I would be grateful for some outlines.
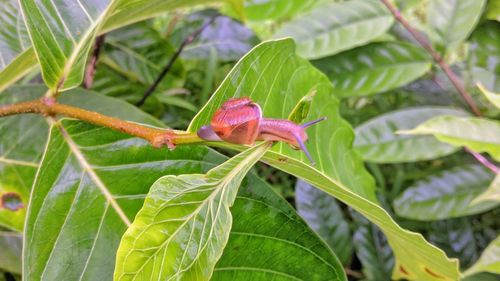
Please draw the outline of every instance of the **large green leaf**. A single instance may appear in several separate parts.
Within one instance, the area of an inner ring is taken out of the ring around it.
[[[453,146],[443,143],[439,141],[432,136],[420,136],[395,134],[396,131],[410,129],[433,117],[446,114],[466,117],[467,113],[461,110],[443,107],[416,107],[414,108],[408,108],[380,115],[360,125],[356,129],[356,139],[354,143],[355,149],[360,153],[364,160],[379,163],[392,163],[409,162],[433,159],[453,153],[458,149]]]
[[[366,43],[385,33],[389,29],[393,22],[393,18],[384,5],[378,1],[351,0],[343,2],[321,5],[294,20],[289,22],[282,26],[273,36],[274,38],[289,37],[294,38],[297,43],[298,53],[308,58],[319,58],[334,54]]]
[[[114,0],[116,7],[109,15],[106,19],[101,31],[102,33],[106,33],[110,31],[126,25],[161,15],[170,10],[185,7],[187,7],[204,4],[215,4],[235,1],[233,0],[184,0],[180,1],[176,0]],[[241,0],[237,0],[234,2],[243,1]]]
[[[314,0],[296,0],[292,1],[288,0],[244,0],[244,10],[245,14],[248,19],[253,21],[270,20],[274,20],[286,17],[290,17],[298,13],[303,12],[314,5],[316,1]]]
[[[280,142],[265,154],[263,161],[277,168],[301,178],[350,206],[381,228],[394,251],[397,259],[393,274],[393,278],[420,279],[430,279],[453,280],[458,277],[458,262],[447,258],[443,252],[425,241],[421,235],[402,229],[390,216],[387,212],[374,202],[373,189],[374,181],[367,173],[358,157],[352,150],[353,132],[351,128],[338,114],[338,102],[332,94],[332,87],[327,78],[311,66],[308,61],[295,55],[295,49],[292,39],[264,42],[256,47],[237,64],[210,100],[190,124],[189,130],[193,132],[205,124],[209,123],[213,113],[227,99],[231,97],[249,96],[261,106],[265,117],[286,118],[301,98],[316,89],[307,120],[326,115],[329,120],[308,129],[310,139],[308,147],[317,165],[312,167],[301,152],[294,150]],[[243,149],[243,147],[213,142],[216,146]]]
[[[346,280],[340,263],[328,247],[306,224],[289,204],[280,197],[275,195],[268,185],[261,184],[250,182],[240,188],[236,201],[231,210],[234,219],[228,244],[214,271],[213,280],[322,280],[326,278],[331,279]]]
[[[498,1],[489,1],[487,7],[486,14],[486,18],[488,19],[495,20],[498,22],[500,22],[500,2]]]
[[[356,219],[357,223],[353,238],[353,242],[356,251],[356,255],[362,264],[363,265],[362,270],[367,280],[387,281],[391,280],[390,273],[394,266],[394,256],[386,238],[378,227],[370,223],[365,219],[361,218],[359,214],[352,212],[354,218]]]
[[[351,232],[349,228],[349,224],[344,217],[340,208],[336,200],[324,192],[315,188],[301,180],[296,183],[295,198],[297,210],[301,217],[305,219],[309,226],[319,234],[330,246],[334,251],[339,259],[344,265],[348,265],[351,260],[353,252],[353,246],[351,242]]]
[[[106,42],[103,54],[99,57],[102,63],[97,69],[94,81],[92,88],[104,94],[108,95],[124,97],[131,102],[136,102],[141,98],[143,94],[154,82],[175,51],[168,41],[163,38],[147,23],[139,23],[132,26],[119,29],[110,33],[106,37]],[[185,73],[182,62],[178,60],[174,64],[170,72],[159,84],[157,88],[157,92],[168,89],[181,87],[184,83]]]
[[[36,56],[31,47],[31,43],[27,32],[17,0],[1,0],[0,3],[0,32],[0,92],[19,79],[35,67],[37,64]]]
[[[500,94],[494,93],[488,90],[481,85],[483,84],[478,83],[477,85],[481,92],[491,104],[495,106],[496,108],[500,109]]]
[[[500,92],[500,47],[498,43],[500,40],[500,22],[496,22],[488,21],[477,28],[471,36],[470,45],[470,49],[468,59],[468,66],[473,78],[476,82],[481,82],[486,88],[495,92]]]
[[[326,73],[333,83],[335,94],[341,97],[347,97],[371,95],[387,91],[404,85],[416,79],[424,74],[429,70],[431,65],[429,56],[421,49],[408,43],[394,42],[380,42],[357,48],[337,55],[312,62],[325,73]]]
[[[494,240],[493,240],[483,252],[481,256],[477,262],[466,271],[464,272],[463,276],[468,276],[480,272],[489,272],[497,274],[500,274],[500,235]]]
[[[403,217],[420,220],[437,220],[474,214],[486,211],[499,204],[496,202],[487,202],[473,206],[469,206],[470,202],[479,194],[485,190],[493,179],[494,175],[488,170],[482,166],[478,165],[466,165],[453,168],[428,177],[418,181],[403,192],[394,202],[394,208],[397,214]]]
[[[168,41],[163,38],[151,27],[146,23],[140,23],[133,26],[122,28],[108,34],[106,38],[106,47],[102,57],[101,61],[125,77],[127,80],[136,81],[145,85],[150,86],[156,79],[175,51]],[[164,78],[158,86],[162,90],[170,88],[174,88],[182,86],[184,82],[184,69],[181,61],[176,61],[168,75]]]
[[[427,13],[427,19],[431,27],[433,32],[437,33],[437,38],[435,38],[435,42],[441,47],[451,49],[455,47],[464,40],[465,40],[472,31],[479,20],[486,2],[485,0],[477,0],[473,1],[465,0],[430,0],[428,4]]]
[[[471,203],[471,205],[482,204],[485,202],[490,201],[495,201],[500,202],[500,174],[497,174],[497,175],[490,184],[488,188],[482,193],[477,196]]]
[[[430,119],[411,130],[401,132],[406,134],[423,135],[433,135],[438,139],[443,142],[458,146],[464,146],[477,152],[487,152],[498,161],[500,161],[500,122],[487,119],[472,117],[460,117],[449,115],[443,115]]]
[[[451,219],[435,221],[431,223],[428,232],[429,241],[444,250],[449,256],[459,258],[461,268],[467,267],[471,262],[476,260],[478,256],[478,249],[474,234],[474,230],[470,218],[459,218],[457,219]]]
[[[12,273],[21,274],[21,264],[22,242],[22,235],[14,232],[10,232],[0,231],[0,269],[5,270]]]
[[[114,275],[114,280],[149,280],[153,279],[162,280],[174,279],[181,280],[209,280],[212,274],[214,266],[220,257],[227,242],[232,224],[232,217],[229,209],[234,203],[241,182],[247,173],[262,156],[269,147],[271,143],[265,143],[249,149],[243,152],[204,174],[192,174],[176,176],[169,175],[161,178],[154,183],[145,199],[144,205],[138,213],[132,225],[128,228],[121,241],[117,253],[116,269]]]
[[[44,147],[47,136],[48,126],[44,118],[36,115],[20,115],[7,117],[0,119],[0,162],[0,195],[13,192],[19,195],[23,208],[16,211],[0,208],[0,224],[18,231],[22,230],[29,193]],[[60,99],[61,103],[69,104],[132,121],[162,126],[160,122],[125,102],[100,95],[93,92],[82,90],[72,90]],[[46,90],[44,86],[27,86],[13,87],[0,96],[0,105],[35,99],[41,97]],[[79,95],[84,95],[86,99],[81,99]]]
[[[213,24],[209,25],[194,41],[185,47],[181,55],[184,59],[209,59],[214,56],[221,61],[234,61],[239,59],[251,49],[255,45],[259,42],[255,35],[249,28],[238,22],[228,17],[219,16],[214,20]],[[192,32],[202,24],[204,20],[208,20],[208,16],[202,16],[202,14],[192,14],[186,19],[185,28],[187,31]]]
[[[33,0],[20,1],[27,28],[35,51],[42,69],[42,75],[47,86],[52,90],[66,90],[77,86],[81,83],[88,54],[97,34],[114,29],[133,22],[146,19],[173,9],[209,2],[204,0],[177,1],[173,0],[161,1],[151,1],[137,0],[133,1],[123,0],[95,0],[63,1],[56,5],[52,2],[41,2]]]
[[[152,148],[149,143],[108,129],[70,120],[62,120],[61,125],[68,133],[64,137],[57,128],[52,128],[51,135],[32,195],[27,227],[25,231],[24,280],[79,280],[111,280],[115,264],[115,254],[126,227],[96,185],[100,183],[112,194],[118,205],[122,206],[129,218],[133,218],[142,205],[150,186],[161,176],[206,172],[225,158],[202,146],[180,146],[173,151]],[[233,216],[239,220],[235,224],[239,230],[234,236],[247,238],[244,244],[251,243],[265,245],[269,255],[281,251],[285,254],[305,258],[289,263],[285,260],[279,263],[248,264],[254,254],[252,250],[241,246],[241,240],[230,238],[228,247],[234,250],[222,256],[225,265],[221,270],[221,274],[246,274],[252,280],[259,280],[258,276],[301,276],[321,267],[324,274],[330,275],[341,270],[335,257],[326,246],[305,224],[284,201],[271,191],[269,186],[254,176],[250,176],[243,183],[244,192],[238,197],[232,210]],[[87,171],[83,170],[75,156],[80,152],[87,164]],[[277,226],[288,225],[287,231],[276,232]],[[68,145],[68,141],[75,144],[73,152]],[[94,173],[99,181],[89,177],[89,173]],[[278,213],[274,204],[280,207]],[[285,245],[275,243],[281,240]],[[247,267],[254,269],[249,272]],[[128,110],[129,115],[134,110]]]

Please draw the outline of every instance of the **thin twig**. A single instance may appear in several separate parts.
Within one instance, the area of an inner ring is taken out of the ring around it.
[[[157,78],[151,86],[146,90],[141,99],[135,105],[139,107],[143,105],[147,99],[155,90],[163,78],[167,75],[178,58],[185,47],[192,42],[210,25],[215,21],[217,15],[215,15],[198,29],[190,35],[186,37],[179,47],[170,59]]]
[[[349,268],[345,267],[344,270],[348,276],[351,276],[355,278],[360,279],[364,278],[364,275],[360,272],[353,270]]]
[[[439,53],[434,49],[424,36],[423,36],[410,25],[402,15],[400,11],[393,5],[387,0],[381,0],[383,4],[387,7],[397,21],[403,25],[403,26],[422,47],[431,55],[433,59],[440,67],[453,85],[465,101],[473,113],[477,116],[482,116],[481,112],[470,95],[465,88],[462,82],[455,74],[450,67],[443,59]]]
[[[94,76],[96,69],[97,63],[101,49],[104,44],[104,42],[106,34],[102,34],[104,35],[97,36],[95,40],[94,47],[92,54],[86,68],[83,86],[87,89],[90,89],[92,85]]]
[[[47,116],[61,115],[74,118],[94,124],[106,127],[147,140],[155,147],[166,146],[172,150],[177,144],[198,143],[204,141],[195,134],[185,132],[156,128],[125,121],[120,119],[108,116],[95,112],[86,110],[68,105],[57,103],[54,98],[49,98],[45,97],[40,99],[12,104],[0,107],[0,117],[8,116],[27,113],[35,113]]]
[[[465,150],[473,156],[478,161],[483,165],[489,169],[496,174],[499,174],[500,172],[500,168],[495,165],[479,153],[473,151],[466,147],[465,146]]]

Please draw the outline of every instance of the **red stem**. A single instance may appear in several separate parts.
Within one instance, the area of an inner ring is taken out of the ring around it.
[[[472,98],[465,88],[462,82],[455,74],[452,70],[449,65],[446,64],[441,56],[431,45],[424,36],[423,36],[410,25],[402,15],[400,11],[393,5],[387,0],[381,0],[382,2],[388,9],[397,21],[403,25],[403,26],[422,47],[431,55],[433,59],[440,67],[453,85],[465,101],[473,113],[477,116],[482,116],[482,114]]]

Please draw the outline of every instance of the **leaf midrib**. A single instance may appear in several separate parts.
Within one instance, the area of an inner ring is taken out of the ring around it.
[[[213,184],[216,185],[215,190],[190,214],[186,218],[183,223],[179,225],[175,231],[151,254],[136,272],[140,272],[153,256],[156,256],[158,252],[171,242],[171,240],[186,224],[192,220],[207,203],[211,203],[220,191],[222,191],[220,203],[218,206],[216,214],[214,221],[216,221],[222,204],[224,193],[227,189],[227,184],[230,182],[226,182],[232,180],[232,175],[235,174],[237,175],[240,172],[238,168],[245,165],[246,160],[254,156],[254,154],[258,154],[259,150],[257,150],[248,155],[245,159],[232,168],[230,172],[226,176],[221,179],[215,181]],[[205,245],[198,252],[199,255],[207,247],[209,243],[205,243]],[[124,271],[117,279],[121,279],[125,274]],[[137,276],[137,273],[132,280],[134,281]],[[197,258],[193,258],[193,262],[195,262]],[[211,237],[212,233],[208,236]],[[211,227],[211,233],[213,228]],[[209,239],[207,237],[207,242]]]

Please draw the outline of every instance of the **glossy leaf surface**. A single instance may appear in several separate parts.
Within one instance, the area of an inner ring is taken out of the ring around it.
[[[0,26],[2,27],[0,31],[0,92],[1,92],[34,68],[37,64],[36,56],[31,47],[31,43],[22,16],[17,0],[2,0],[0,3]]]
[[[483,252],[481,256],[477,262],[470,268],[464,273],[464,276],[468,276],[480,272],[490,272],[496,274],[500,274],[500,235],[494,240],[493,240]]]
[[[133,223],[124,234],[117,252],[117,265],[114,275],[114,280],[146,280],[151,278],[161,280],[209,280],[216,262],[221,256],[228,239],[232,223],[232,217],[229,209],[233,204],[241,182],[246,174],[267,150],[269,142],[246,150],[205,174],[198,174],[162,177],[154,183],[145,199],[144,205],[138,213]]]
[[[181,55],[184,59],[208,59],[212,56],[216,56],[217,59],[223,61],[236,61],[249,51],[258,41],[253,32],[248,28],[242,24],[228,17],[219,16],[214,21],[214,23],[209,26],[201,33],[197,39],[185,47]],[[193,21],[203,19],[197,15],[191,15],[188,19],[187,24],[199,29],[198,25],[193,26]]]
[[[493,179],[494,175],[488,170],[482,166],[476,165],[466,165],[447,170],[418,181],[403,192],[394,202],[394,209],[399,216],[423,221],[434,220],[464,216],[479,213],[490,209],[499,204],[495,202],[486,202],[473,206],[468,205],[474,198],[485,190]]]
[[[244,10],[245,14],[249,20],[256,21],[275,19],[278,19],[286,17],[290,17],[298,13],[303,12],[315,4],[316,0],[296,0],[292,1],[286,0],[244,0]]]
[[[468,114],[461,110],[443,107],[416,107],[414,108],[408,108],[383,114],[371,119],[360,125],[355,129],[356,137],[354,144],[355,149],[360,153],[364,160],[377,163],[393,163],[410,162],[433,159],[453,153],[459,148],[453,146],[439,141],[432,136],[418,135],[409,135],[395,134],[399,130],[405,130],[413,128],[431,118],[444,114],[460,116],[467,116]]]
[[[48,133],[48,125],[42,116],[35,115],[20,115],[0,118],[0,133],[2,137],[0,141],[0,195],[11,192],[19,194],[23,208],[16,211],[0,208],[0,224],[16,230],[21,231],[24,223],[25,211],[28,204],[29,193],[41,158]],[[91,110],[132,121],[152,124],[158,126],[162,126],[160,122],[125,102],[100,95],[93,92],[82,90],[74,90],[67,93],[58,100],[62,103],[68,104]],[[41,97],[46,90],[44,86],[27,86],[13,87],[0,96],[0,105],[30,100]],[[80,99],[79,95],[84,95],[86,99]]]
[[[401,132],[406,134],[421,135],[433,135],[438,139],[443,142],[458,146],[464,146],[477,152],[487,152],[498,161],[500,161],[500,122],[493,120],[471,117],[461,117],[446,115],[432,118],[421,124],[412,130]]]
[[[407,43],[389,42],[383,42],[379,43],[373,43],[368,45],[344,52],[335,56],[322,59],[312,63],[326,73],[333,83],[335,95],[341,97],[366,96],[384,92],[404,85],[416,79],[424,74],[429,70],[431,65],[429,56],[422,49]]]
[[[495,92],[500,92],[500,47],[498,43],[500,40],[500,22],[487,21],[476,29],[471,36],[470,43],[470,53],[468,57],[468,65],[473,78],[477,82],[481,82],[488,90]]]
[[[47,86],[51,89],[66,90],[77,86],[81,83],[88,54],[96,35],[104,30],[108,31],[136,21],[143,20],[169,10],[208,2],[201,0],[179,1],[170,0],[166,1],[150,1],[96,0],[68,1],[62,1],[56,6],[51,2],[39,2],[34,0],[20,1],[28,32],[42,70],[42,75]]]
[[[465,268],[478,258],[478,249],[474,233],[474,229],[472,224],[468,218],[458,218],[456,219],[448,219],[431,222],[428,232],[429,241],[447,252],[451,257],[455,257],[460,259],[461,268]]]
[[[274,38],[291,37],[296,41],[298,53],[307,58],[319,58],[334,54],[358,46],[365,44],[381,35],[387,31],[393,23],[393,19],[389,12],[381,2],[377,1],[350,0],[345,2],[324,4],[319,6],[307,13],[283,25],[273,36]]]
[[[310,139],[308,147],[313,157],[318,163],[315,167],[310,166],[309,162],[301,152],[293,150],[283,143],[278,143],[264,155],[263,161],[277,168],[301,178],[331,195],[355,209],[381,228],[394,251],[397,259],[393,277],[412,279],[438,279],[432,274],[451,280],[458,276],[458,261],[448,259],[442,251],[426,242],[421,235],[402,229],[375,201],[373,194],[373,181],[364,169],[360,160],[352,150],[353,130],[338,114],[338,102],[333,98],[331,85],[327,78],[303,59],[295,55],[293,40],[287,39],[262,43],[241,59],[206,105],[190,124],[189,130],[193,132],[205,124],[209,123],[213,113],[226,100],[231,97],[249,96],[262,107],[264,117],[285,118],[298,102],[314,88],[317,92],[311,104],[308,121],[326,115],[329,120],[307,129]],[[224,143],[214,143],[214,145],[243,149]],[[322,148],[328,149],[328,154],[323,153]],[[399,269],[401,265],[405,268],[404,272]],[[420,249],[413,251],[408,251],[408,249]],[[283,105],[277,108],[276,104]]]
[[[12,273],[21,274],[21,264],[22,242],[22,235],[14,232],[10,232],[0,231],[0,270],[4,270]]]
[[[356,254],[363,266],[363,272],[367,280],[381,280],[379,281],[387,280],[387,281],[391,280],[390,275],[394,265],[394,256],[386,238],[380,230],[374,225],[363,219],[356,219],[358,223],[352,239],[356,250]],[[356,214],[353,216],[356,218]]]
[[[53,128],[49,144],[35,186],[35,191],[28,219],[27,240],[24,256],[24,275],[27,280],[51,280],[58,278],[65,280],[111,280],[115,264],[115,253],[126,227],[105,199],[93,180],[87,176],[57,128]],[[220,262],[224,264],[218,276],[242,275],[254,280],[259,277],[302,276],[319,268],[324,276],[332,276],[336,272],[341,272],[341,267],[327,247],[305,224],[287,203],[271,191],[269,186],[252,175],[243,182],[244,191],[236,200],[232,210],[238,232],[230,237],[227,247],[233,250],[224,254]],[[62,124],[89,165],[86,174],[94,172],[131,220],[141,207],[152,183],[162,176],[205,172],[225,158],[201,146],[180,146],[173,151],[154,149],[144,141],[107,129],[65,119]],[[302,258],[294,262],[284,260],[276,263],[249,263],[254,257],[253,249],[244,252],[244,245],[251,243],[261,245],[271,257],[277,252]],[[276,233],[276,225],[287,226],[287,231]],[[300,237],[294,236],[300,232]],[[310,247],[310,251],[303,250]]]
[[[226,2],[230,2],[233,0],[184,0],[180,1],[174,0],[113,0],[113,3],[116,3],[116,7],[105,20],[101,32],[105,33],[123,26],[127,25],[147,19],[157,16],[174,9],[190,7],[205,4],[220,4]]]
[[[467,38],[479,20],[486,2],[485,0],[477,0],[473,1],[463,0],[432,0],[428,2],[427,17],[430,26],[434,29],[438,36],[436,39],[438,44],[451,48],[455,47],[460,43]]]
[[[489,201],[493,201],[500,202],[500,175],[497,175],[490,184],[488,188],[482,193],[477,196],[471,203],[471,205],[482,204]]]
[[[330,246],[334,251],[339,259],[344,265],[349,265],[353,251],[351,232],[347,221],[344,217],[338,203],[334,198],[322,191],[315,188],[309,184],[299,180],[296,185],[295,193],[296,203],[296,207],[300,216],[307,222],[309,226],[319,234]]]
[[[327,277],[336,280],[346,280],[341,264],[328,247],[306,224],[289,204],[280,197],[275,195],[268,185],[264,185],[261,180],[253,182],[250,177],[249,182],[241,187],[234,205],[231,210],[234,219],[228,243],[221,258],[216,266],[212,280],[322,280]]]
[[[485,88],[480,84],[477,85],[481,92],[486,98],[489,102],[499,109],[500,109],[500,94],[494,93],[490,91]]]

